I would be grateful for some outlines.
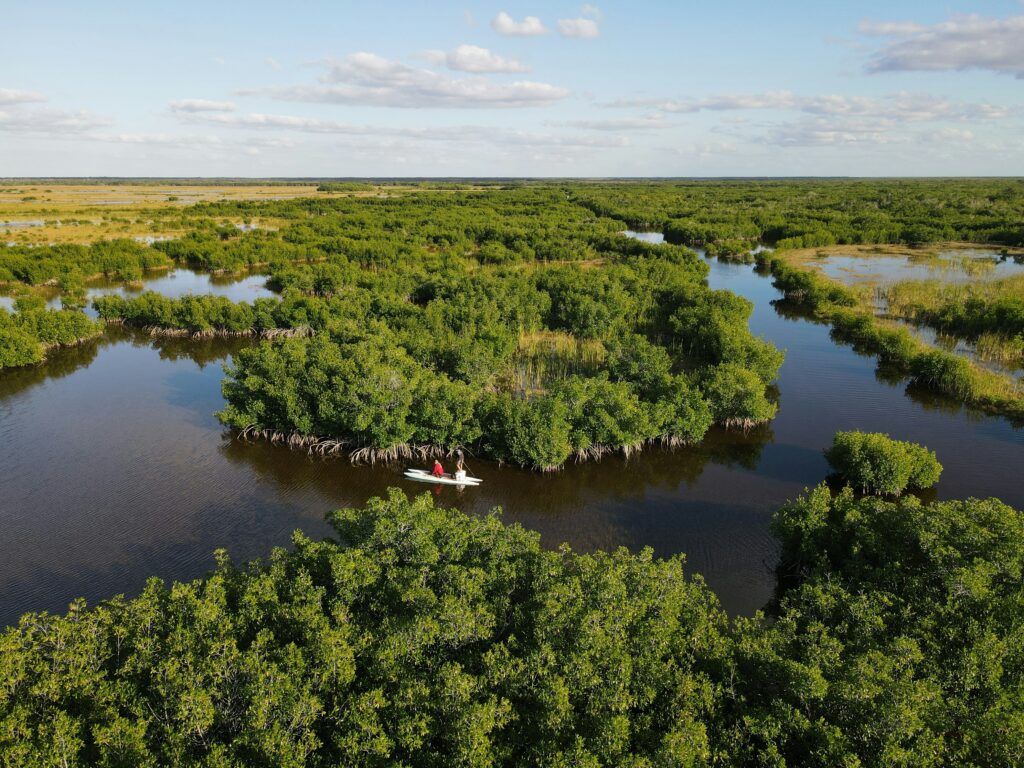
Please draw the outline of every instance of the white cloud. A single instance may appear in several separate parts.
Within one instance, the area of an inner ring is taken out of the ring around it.
[[[228,112],[233,111],[237,108],[233,103],[225,101],[218,101],[202,99],[184,99],[171,102],[169,105],[170,109],[175,112],[194,113],[199,112]]]
[[[938,130],[928,132],[921,134],[921,138],[926,141],[933,143],[941,143],[964,144],[974,141],[975,136],[972,131],[958,128],[943,128]]]
[[[123,133],[98,133],[85,138],[100,142],[180,150],[193,150],[198,147],[214,148],[251,153],[251,149],[270,148],[292,148],[298,145],[293,140],[273,137],[252,137],[240,141],[233,139],[229,140],[217,135],[186,135],[161,133],[149,134]]]
[[[986,70],[1011,75],[1024,80],[1024,16],[1012,16],[1002,19],[969,15],[954,17],[947,21],[928,26],[911,23],[862,23],[858,30],[865,35],[893,38],[872,57],[867,66],[869,72],[908,71],[947,71]]]
[[[422,52],[419,57],[437,65],[443,65],[452,70],[474,73],[517,73],[528,72],[530,68],[513,58],[506,58],[493,53],[488,49],[473,45],[464,44],[457,47],[454,51],[428,50]]]
[[[50,109],[17,109],[6,111],[0,110],[0,131],[54,134],[72,134],[86,132],[109,124],[109,121],[86,112],[78,111],[74,112]]]
[[[598,23],[592,18],[581,18],[572,19],[563,19],[558,21],[558,31],[564,37],[582,39],[590,39],[597,38],[600,34]]]
[[[272,57],[266,57],[264,61],[270,68],[276,70],[280,70],[282,66],[279,61]]]
[[[480,144],[497,146],[510,145],[531,147],[608,148],[628,146],[628,140],[622,137],[498,128],[480,125],[458,125],[423,127],[403,127],[357,124],[339,121],[288,115],[252,113],[245,114],[205,113],[182,116],[186,121],[193,124],[211,125],[249,129],[268,129],[294,131],[304,133],[368,138],[377,141],[401,139],[424,142],[449,142],[457,145]]]
[[[603,19],[603,15],[599,8],[591,4],[584,4],[580,10],[581,15],[595,20],[599,22]]]
[[[41,94],[35,92],[4,88],[0,88],[0,106],[7,106],[11,105],[46,101],[46,98]]]
[[[555,127],[564,127],[603,131],[628,131],[637,130],[660,129],[667,127],[668,123],[660,114],[656,113],[642,117],[598,120],[589,120],[585,119],[565,121],[549,121],[544,124]]]
[[[497,33],[507,36],[534,36],[546,34],[547,30],[538,18],[534,16],[527,16],[520,22],[515,21],[507,12],[502,11],[491,21],[491,26]]]
[[[570,95],[567,89],[546,83],[523,80],[510,83],[496,83],[482,76],[457,78],[427,69],[417,68],[367,52],[347,55],[344,59],[324,62],[327,69],[319,85],[304,85],[243,90],[242,94],[265,94],[280,100],[409,108],[420,107],[449,108],[502,108],[546,105]]]
[[[838,119],[821,117],[772,127],[763,139],[768,144],[785,147],[799,147],[903,143],[910,139],[906,135],[895,133],[888,129],[893,126],[875,121],[865,121],[857,119]]]
[[[802,112],[810,115],[833,116],[851,116],[888,119],[901,122],[919,122],[937,120],[997,119],[1009,116],[1013,112],[1009,108],[985,103],[961,103],[929,95],[900,92],[882,97],[843,96],[839,95],[803,96],[787,91],[770,91],[765,93],[725,94],[698,99],[645,99],[614,102],[611,106],[632,107],[651,107],[668,113],[694,113],[706,111],[773,110]]]

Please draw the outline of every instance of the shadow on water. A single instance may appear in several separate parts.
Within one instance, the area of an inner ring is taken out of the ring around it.
[[[933,395],[907,390],[906,381],[877,368],[873,359],[835,343],[827,328],[789,311],[768,279],[749,266],[709,262],[711,287],[733,290],[753,301],[752,329],[788,352],[778,382],[780,413],[770,425],[744,433],[713,430],[700,445],[672,450],[651,449],[627,460],[617,455],[545,476],[468,457],[483,486],[462,490],[405,481],[398,466],[351,466],[345,458],[322,459],[264,443],[243,443],[224,432],[212,413],[221,407],[222,364],[249,340],[152,339],[141,333],[116,328],[92,343],[56,353],[43,366],[0,373],[0,614],[0,623],[11,623],[27,609],[61,611],[79,594],[92,601],[117,593],[137,593],[149,575],[181,580],[200,576],[212,566],[212,550],[224,546],[238,561],[263,556],[274,546],[287,546],[294,528],[314,537],[330,535],[324,516],[330,509],[358,505],[396,485],[409,493],[433,493],[440,502],[477,515],[502,506],[504,519],[539,531],[545,547],[568,542],[577,550],[652,547],[657,555],[686,553],[689,571],[702,574],[731,614],[750,614],[772,599],[778,548],[768,529],[773,510],[829,474],[822,452],[839,429],[882,431],[931,446],[946,467],[936,497],[999,496],[1016,507],[1024,506],[1019,470],[1024,463],[1024,434],[999,419],[967,411]]]

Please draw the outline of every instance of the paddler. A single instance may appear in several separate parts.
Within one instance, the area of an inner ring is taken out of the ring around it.
[[[437,478],[444,477],[444,471],[442,466],[439,460],[435,458],[435,460],[431,474]]]

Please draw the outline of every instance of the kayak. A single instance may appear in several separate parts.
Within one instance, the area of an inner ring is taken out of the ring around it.
[[[457,480],[453,477],[449,475],[437,477],[425,470],[417,469],[408,469],[404,472],[406,479],[421,482],[425,482],[438,484],[457,485],[461,486],[470,485],[476,486],[482,484],[482,479],[468,476],[461,480]]]

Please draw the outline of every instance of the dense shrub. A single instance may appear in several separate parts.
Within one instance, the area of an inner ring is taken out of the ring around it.
[[[99,324],[78,311],[65,309],[57,310],[46,309],[43,301],[33,297],[22,297],[16,300],[14,314],[0,307],[0,368],[21,366],[40,362],[48,349],[63,346],[71,346],[98,335],[102,329]]]
[[[933,452],[913,443],[894,440],[882,433],[836,432],[833,445],[824,453],[828,462],[849,484],[865,493],[900,496],[906,489],[926,489],[938,482],[942,469]]]
[[[919,353],[914,357],[911,363],[912,380],[918,385],[961,399],[969,399],[974,388],[973,383],[972,369],[968,361],[954,354],[938,350]]]
[[[714,421],[727,427],[738,427],[747,428],[767,421],[774,417],[777,411],[777,406],[766,398],[763,382],[754,373],[738,365],[727,363],[710,369],[701,381],[701,389],[710,406]]]
[[[835,496],[824,485],[775,513],[772,527],[782,541],[784,563],[802,574],[783,590],[773,623],[741,622],[733,674],[740,680],[731,719],[737,725],[727,746],[735,764],[760,764],[765,755],[773,755],[775,765],[1015,765],[1024,753],[1023,729],[1024,657],[1020,653],[1024,615],[1024,514],[993,499],[923,503],[911,495],[897,502],[855,498],[850,488]]]
[[[136,600],[112,600],[93,612],[77,608],[67,618],[37,617],[0,636],[0,752],[10,764],[38,759],[77,764],[347,765],[626,765],[641,759],[681,765],[709,758],[708,717],[714,706],[714,689],[707,671],[727,654],[725,619],[703,583],[685,578],[682,558],[655,561],[649,552],[584,555],[541,551],[538,535],[500,524],[494,516],[476,517],[434,507],[427,495],[411,501],[396,492],[388,499],[331,515],[338,541],[314,542],[296,533],[293,553],[277,550],[267,566],[234,567],[221,552],[217,571],[206,580],[167,589],[154,579]]]
[[[66,616],[29,614],[0,637],[0,759],[11,765],[46,763],[73,765],[478,766],[1017,765],[1023,750],[1024,655],[1020,653],[1024,615],[1024,515],[993,499],[923,503],[913,496],[896,502],[831,493],[824,484],[776,512],[771,526],[781,542],[786,574],[771,614],[729,621],[699,577],[685,577],[682,556],[656,560],[650,551],[583,554],[541,549],[538,535],[496,519],[435,507],[428,494],[411,501],[399,493],[330,515],[336,538],[315,542],[296,532],[291,551],[276,549],[267,562],[238,567],[219,551],[216,570],[205,579],[168,588],[154,578],[136,599],[113,598],[91,609],[76,601]]]
[[[63,244],[37,247],[15,246],[0,248],[0,281],[16,281],[34,285],[100,275],[121,281],[134,281],[140,279],[145,271],[170,265],[167,257],[158,251],[130,239],[100,240],[90,245]]]
[[[482,444],[487,454],[500,462],[506,462],[548,470],[561,466],[572,453],[570,413],[565,403],[558,399],[548,396],[525,400],[505,393],[483,397],[480,414]]]

